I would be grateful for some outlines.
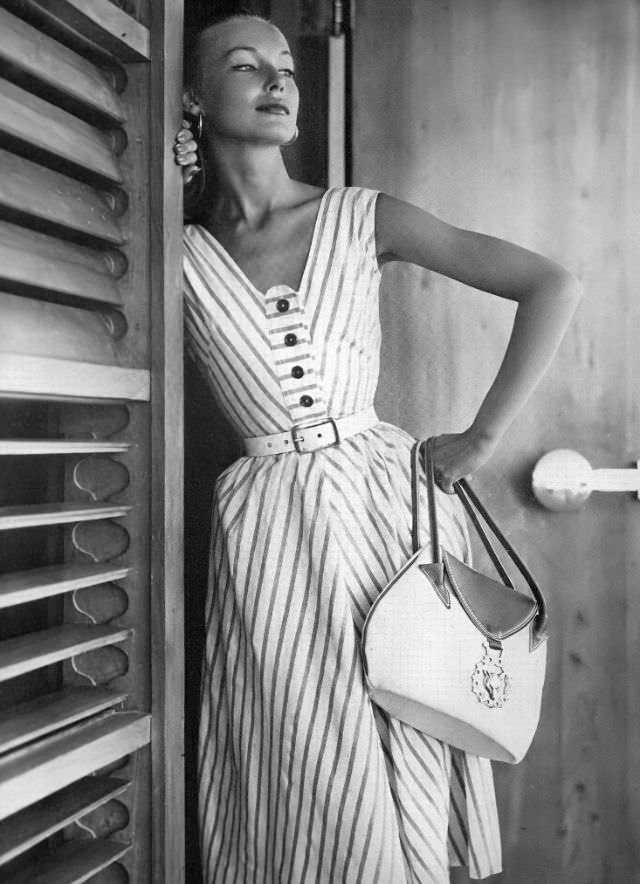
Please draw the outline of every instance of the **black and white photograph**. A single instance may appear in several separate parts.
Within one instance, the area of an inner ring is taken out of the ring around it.
[[[0,0],[0,883],[13,884],[640,884],[640,394],[640,298],[640,3],[626,0]]]

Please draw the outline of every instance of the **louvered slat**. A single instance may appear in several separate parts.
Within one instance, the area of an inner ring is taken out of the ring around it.
[[[39,0],[39,2],[59,18],[96,43],[112,52],[117,57],[124,61],[138,62],[148,60],[150,48],[150,37],[148,29],[135,19],[112,3],[106,3],[102,0]]]
[[[98,273],[108,273],[115,278],[119,278],[126,272],[128,265],[125,255],[117,249],[100,247],[92,248],[74,243],[31,230],[2,220],[0,224],[0,240],[23,246],[28,244],[36,255],[45,258],[61,260],[65,263],[71,263]]]
[[[118,94],[122,92],[127,82],[126,72],[114,55],[60,19],[41,4],[47,0],[2,0],[2,4],[7,10],[37,29],[93,63],[108,73],[110,82]]]
[[[21,294],[55,293],[92,303],[121,305],[122,301],[115,278],[103,267],[101,272],[74,260],[73,249],[79,252],[81,248],[6,222],[0,222],[0,284],[9,291],[15,291]],[[56,255],[54,250],[56,245],[61,246]]]
[[[0,60],[40,84],[48,93],[53,92],[63,106],[70,106],[76,113],[84,111],[90,114],[99,114],[104,120],[119,124],[125,120],[120,100],[98,68],[88,61],[0,7]]]
[[[125,400],[148,401],[150,397],[150,372],[145,369],[133,369],[94,364],[89,362],[32,356],[0,353],[0,396],[11,397],[64,400],[76,400],[90,402],[105,400]]]
[[[131,568],[104,564],[65,564],[0,575],[0,609],[30,602],[38,599],[45,598],[104,583],[123,579],[131,573]]]
[[[49,232],[60,233],[70,236],[76,235],[84,241],[89,237],[113,245],[121,245],[124,241],[121,230],[103,198],[92,187],[4,150],[0,150],[0,216],[9,221],[19,217],[23,223]]]
[[[113,712],[101,718],[80,723],[0,758],[0,818],[9,817],[47,796],[135,751],[148,743],[150,738],[150,715],[133,712]]]
[[[0,131],[32,148],[66,164],[81,172],[87,172],[113,183],[120,184],[122,179],[112,147],[106,135],[69,113],[5,80],[0,80]]]
[[[113,453],[123,453],[129,450],[131,443],[93,440],[54,439],[0,439],[0,456],[6,455],[19,456],[51,455]]]
[[[109,840],[98,839],[93,841],[70,841],[57,850],[51,857],[28,863],[23,870],[5,879],[5,884],[80,884],[92,877],[124,855],[130,848],[130,844]]]
[[[84,504],[68,502],[64,503],[52,503],[23,506],[12,506],[0,507],[0,530],[6,530],[47,525],[53,525],[112,518],[118,518],[126,515],[131,509],[131,505],[105,504]]]
[[[127,698],[126,692],[118,692],[102,687],[77,686],[63,689],[4,711],[0,723],[0,754],[16,749],[20,746],[79,721],[119,705]]]
[[[0,823],[0,865],[4,864],[28,850],[41,841],[125,791],[129,785],[128,781],[112,777],[92,776],[87,777],[44,799],[36,806],[23,810]]]
[[[119,643],[127,639],[133,630],[115,626],[97,625],[66,624],[0,641],[0,682],[10,679],[34,670],[98,648]]]
[[[57,363],[50,360],[63,360],[63,365],[72,361],[76,367],[69,372],[69,380],[73,385],[82,384],[88,387],[94,373],[78,363],[96,364],[96,373],[103,372],[102,366],[119,366],[120,361],[111,331],[125,322],[121,315],[108,305],[103,305],[101,310],[89,310],[84,307],[53,303],[45,293],[43,299],[23,296],[0,291],[0,307],[2,311],[2,340],[8,353],[0,357],[10,364],[15,357],[31,357],[37,360],[46,359],[44,365],[46,373],[43,377],[45,388],[51,385],[46,376],[51,372],[56,380]]]

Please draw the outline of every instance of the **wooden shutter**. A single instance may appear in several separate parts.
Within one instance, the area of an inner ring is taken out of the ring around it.
[[[143,2],[126,12],[108,0],[0,0],[0,879],[4,882],[179,882],[183,880],[182,732],[181,435],[180,183],[171,158],[172,134],[179,123],[181,3],[153,0],[153,21]]]

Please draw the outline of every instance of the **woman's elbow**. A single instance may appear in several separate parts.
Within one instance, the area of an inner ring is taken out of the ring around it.
[[[538,287],[539,293],[544,297],[563,302],[569,308],[576,308],[584,294],[584,287],[578,278],[567,269],[559,265],[554,265],[542,278]]]
[[[559,286],[559,290],[565,299],[577,306],[584,294],[584,287],[582,283],[574,274],[567,270],[563,269]]]

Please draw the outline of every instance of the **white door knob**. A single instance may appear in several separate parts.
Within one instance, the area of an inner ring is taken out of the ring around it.
[[[622,469],[593,469],[587,459],[577,452],[566,449],[557,449],[546,454],[537,462],[532,475],[532,489],[537,500],[548,509],[556,511],[569,511],[581,509],[593,491],[620,492],[635,491],[640,499],[640,462],[636,462],[636,468]]]

